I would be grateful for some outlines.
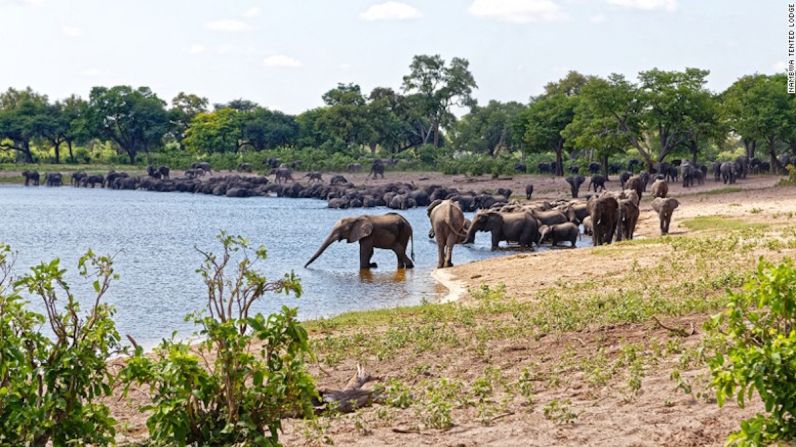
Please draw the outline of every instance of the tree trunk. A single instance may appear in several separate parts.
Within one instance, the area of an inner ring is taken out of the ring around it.
[[[697,164],[698,150],[698,146],[695,142],[690,145],[691,147],[692,158],[692,162],[695,166]]]
[[[127,151],[130,161],[130,163],[134,165],[136,161],[136,150],[134,149],[127,149]]]
[[[609,177],[608,167],[609,157],[606,155],[602,155],[604,156],[600,156],[600,160],[602,167],[602,173],[605,178],[607,182]]]
[[[756,144],[756,140],[752,140],[744,138],[742,138],[742,141],[744,145],[746,153],[747,158],[751,160],[755,155]]]
[[[58,141],[54,143],[55,163],[56,164],[60,164],[60,147],[61,143],[62,142]]]
[[[777,157],[776,152],[776,138],[768,138],[771,169],[771,173],[780,173],[785,172],[785,168],[782,164]]]
[[[21,151],[24,157],[25,162],[28,163],[32,163],[34,162],[31,151],[29,142],[25,141],[23,142],[22,143],[22,151]]]
[[[563,162],[563,158],[562,154],[563,150],[563,143],[560,143],[555,149],[556,156],[556,160],[555,175],[558,176],[564,176]]]
[[[434,147],[439,147],[439,133],[440,129],[439,125],[439,121],[435,121],[434,123],[434,127],[433,131],[434,135],[433,143]]]
[[[71,140],[67,140],[67,145],[69,156],[69,158],[71,162],[75,162],[75,159],[73,153],[72,141]]]

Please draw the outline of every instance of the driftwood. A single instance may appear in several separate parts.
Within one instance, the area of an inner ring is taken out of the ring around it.
[[[365,372],[361,365],[357,365],[357,371],[341,390],[323,389],[319,389],[321,400],[315,407],[317,412],[334,411],[341,413],[349,413],[361,408],[371,405],[379,396],[375,396],[372,390],[363,389],[364,384],[380,379]]]

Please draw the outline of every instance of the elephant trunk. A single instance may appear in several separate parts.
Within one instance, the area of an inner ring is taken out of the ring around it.
[[[335,242],[335,235],[333,231],[327,237],[319,248],[311,258],[307,262],[304,266],[306,268],[313,262],[328,248],[328,246]]]
[[[476,226],[474,223],[470,225],[465,234],[464,240],[460,243],[473,243],[474,241],[474,237],[477,230]]]

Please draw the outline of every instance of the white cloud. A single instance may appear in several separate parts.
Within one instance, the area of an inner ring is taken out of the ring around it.
[[[601,23],[605,21],[606,19],[605,15],[601,14],[598,14],[591,16],[589,19],[590,22],[595,23]]]
[[[649,11],[656,10],[660,10],[673,11],[677,9],[677,0],[608,0],[608,3],[618,6],[627,8],[645,10]]]
[[[267,57],[263,60],[263,65],[268,67],[289,68],[297,68],[302,66],[302,63],[298,60],[294,58],[280,54]]]
[[[479,17],[493,19],[513,23],[525,23],[543,21],[551,21],[562,20],[566,18],[566,14],[562,12],[558,4],[551,0],[475,0],[469,7],[470,14]]]
[[[248,30],[250,28],[248,24],[244,22],[238,20],[230,19],[215,20],[217,21],[208,22],[206,25],[207,28],[214,31],[237,32]]]
[[[83,35],[83,31],[80,28],[72,26],[71,26],[66,25],[62,26],[62,32],[65,36],[70,37],[79,37]]]
[[[253,18],[257,16],[261,13],[261,8],[257,7],[258,6],[253,6],[244,12],[244,17],[251,18]]]
[[[82,74],[86,76],[92,77],[96,77],[101,76],[108,74],[108,72],[94,67],[93,67],[83,70]]]
[[[779,61],[772,65],[772,69],[776,72],[780,73],[786,71],[788,67],[787,63],[783,61]]]
[[[414,7],[405,3],[393,1],[388,1],[383,3],[372,5],[359,15],[360,19],[367,21],[405,20],[416,19],[422,17],[422,13]]]
[[[200,54],[204,52],[205,52],[206,48],[204,45],[198,44],[193,44],[189,49],[189,54],[194,54],[192,55]]]

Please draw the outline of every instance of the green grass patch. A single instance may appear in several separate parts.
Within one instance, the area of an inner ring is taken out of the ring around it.
[[[765,229],[769,225],[761,223],[753,223],[745,222],[739,219],[731,218],[724,216],[700,216],[683,221],[682,224],[691,231],[707,231],[712,230],[739,231],[749,229]]]

